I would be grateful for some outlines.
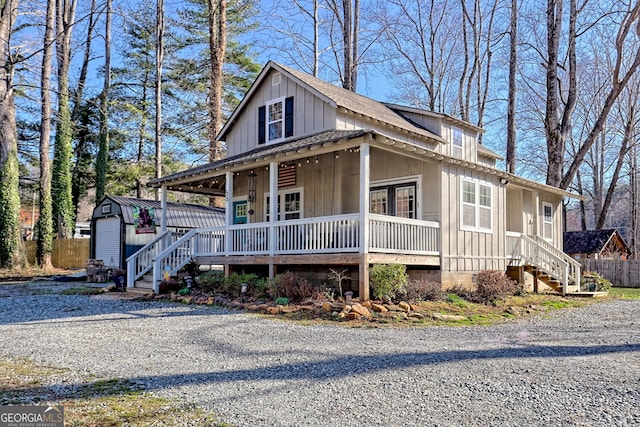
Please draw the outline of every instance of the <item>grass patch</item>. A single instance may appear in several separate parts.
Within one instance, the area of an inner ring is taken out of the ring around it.
[[[629,299],[633,300],[640,299],[640,288],[628,288],[614,287],[609,290],[609,295],[619,298],[624,299]]]
[[[34,404],[63,405],[65,412],[65,426],[77,427],[82,426],[97,426],[106,427],[126,425],[145,426],[162,426],[189,425],[223,427],[230,427],[229,424],[217,422],[213,415],[192,405],[184,405],[168,399],[157,397],[147,393],[134,383],[125,379],[94,379],[88,378],[81,384],[67,384],[68,369],[57,368],[38,365],[25,358],[18,358],[7,360],[0,360],[0,405],[13,404]]]
[[[64,289],[58,292],[59,294],[64,295],[96,295],[102,293],[102,289],[94,287],[74,287],[70,288]]]

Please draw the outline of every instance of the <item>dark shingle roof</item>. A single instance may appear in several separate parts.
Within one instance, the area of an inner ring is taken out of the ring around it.
[[[599,253],[604,247],[612,236],[617,231],[614,229],[603,229],[601,230],[573,231],[564,233],[564,239],[563,244],[564,252],[569,254],[592,253]]]

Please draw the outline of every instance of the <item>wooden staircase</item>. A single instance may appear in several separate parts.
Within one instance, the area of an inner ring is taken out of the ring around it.
[[[538,292],[538,283],[541,282],[563,295],[580,291],[581,267],[578,262],[539,236],[530,236],[520,233],[507,232],[507,247],[510,258],[509,267],[522,268],[534,277],[534,291]]]

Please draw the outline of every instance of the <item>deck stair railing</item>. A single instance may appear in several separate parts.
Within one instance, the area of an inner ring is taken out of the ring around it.
[[[512,250],[511,255],[511,259],[520,259],[525,263],[535,267],[550,277],[554,278],[561,284],[563,296],[567,294],[569,285],[577,286],[580,291],[581,273],[581,265],[575,260],[539,236],[530,236],[520,233],[515,233],[509,232],[507,235],[507,243]]]
[[[153,261],[162,251],[180,239],[185,234],[182,232],[166,231],[159,235],[153,240],[135,253],[126,259],[127,267],[127,286],[133,288],[135,281],[139,279],[153,268]]]

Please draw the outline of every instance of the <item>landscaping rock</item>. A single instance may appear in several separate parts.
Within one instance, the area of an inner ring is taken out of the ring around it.
[[[388,309],[384,306],[385,305],[372,303],[369,308],[373,310],[375,312],[381,313],[385,313],[388,312]]]
[[[276,307],[267,307],[267,313],[271,315],[276,315],[280,313],[280,308]]]
[[[410,307],[409,303],[405,302],[406,301],[401,301],[398,305],[400,308],[406,312],[410,312],[411,311],[411,307]]]
[[[435,313],[434,313],[430,316],[435,320],[446,321],[462,321],[467,320],[467,316],[455,315]]]
[[[326,301],[325,301],[323,302],[322,303],[322,309],[327,312],[331,312],[333,308],[333,306],[330,302]]]
[[[419,319],[423,319],[425,316],[423,314],[416,312],[410,312],[408,315],[409,318]]]
[[[364,317],[368,318],[372,317],[370,312],[367,308],[362,305],[358,303],[351,306],[351,312],[354,312]]]
[[[364,302],[363,301],[362,305],[367,308],[370,309],[371,309],[374,304],[372,301],[368,300]]]

